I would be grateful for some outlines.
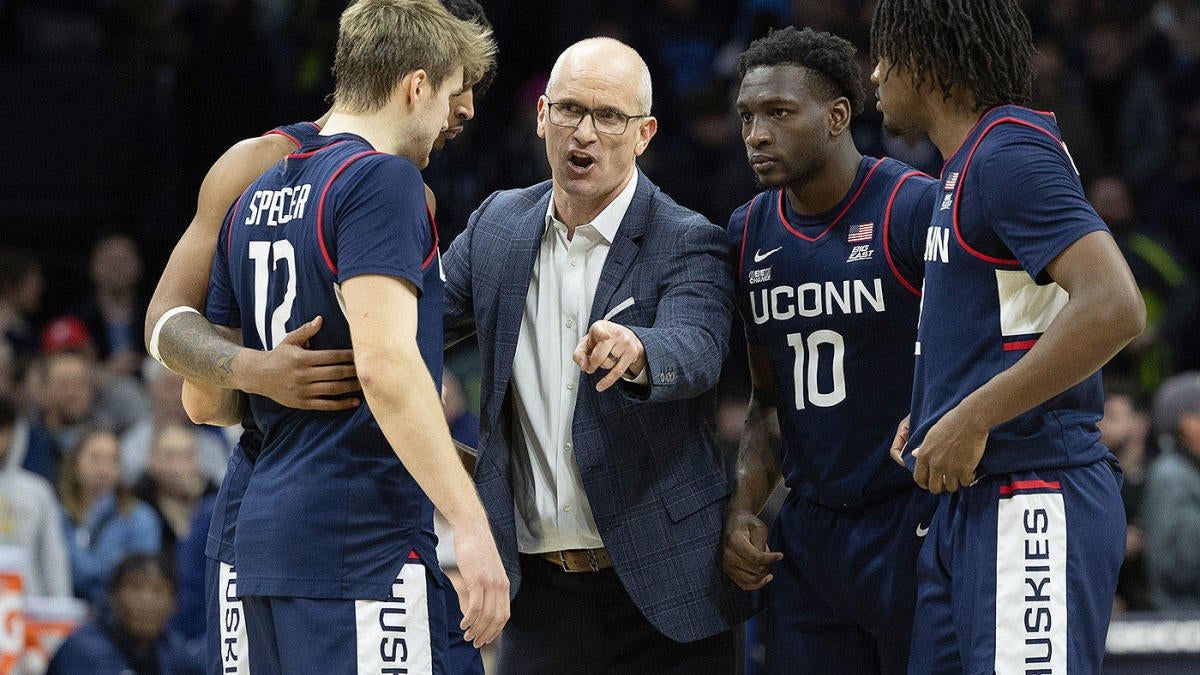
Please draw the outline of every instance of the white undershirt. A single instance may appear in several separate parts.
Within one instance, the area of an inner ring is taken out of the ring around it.
[[[571,358],[578,342],[586,334],[593,300],[609,249],[637,187],[637,170],[633,171],[623,191],[589,223],[577,227],[569,239],[567,226],[556,218],[552,195],[546,217],[546,224],[529,287],[515,354],[512,381],[516,417],[528,453],[530,476],[514,476],[513,482],[518,544],[521,553],[540,553],[566,549],[603,547],[582,482],[572,447],[572,426],[581,372]]]

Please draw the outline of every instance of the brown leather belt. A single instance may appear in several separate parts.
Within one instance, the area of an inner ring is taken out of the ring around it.
[[[611,558],[605,548],[598,548],[594,549],[581,549],[556,551],[540,554],[543,559],[561,568],[566,572],[594,572],[609,568],[613,565]]]

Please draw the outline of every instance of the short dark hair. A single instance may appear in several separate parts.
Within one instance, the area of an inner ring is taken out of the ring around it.
[[[738,58],[739,77],[744,78],[747,72],[753,68],[781,65],[793,65],[803,67],[820,75],[827,88],[830,97],[847,97],[854,115],[863,111],[866,96],[863,88],[861,71],[855,59],[856,50],[852,43],[831,33],[814,31],[810,27],[799,30],[790,26],[783,29],[771,31],[768,35],[753,42]]]
[[[172,568],[161,555],[148,553],[136,553],[127,556],[120,561],[109,579],[108,588],[110,595],[114,593],[127,582],[129,577],[135,573],[151,571],[157,571],[168,583],[173,590],[176,586],[176,580]]]
[[[880,0],[871,25],[871,53],[875,62],[885,57],[893,68],[899,66],[911,71],[918,86],[929,84],[940,89],[946,101],[957,86],[974,94],[976,111],[1007,104],[1026,104],[1030,101],[1033,80],[1032,61],[1034,50],[1030,24],[1016,0]]]
[[[455,18],[476,23],[491,31],[493,27],[487,17],[483,7],[475,0],[441,0],[442,4]],[[493,59],[481,77],[473,86],[474,94],[477,98],[483,96],[494,82],[497,71],[497,61]]]

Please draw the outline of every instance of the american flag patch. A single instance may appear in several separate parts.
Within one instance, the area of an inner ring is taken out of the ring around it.
[[[959,177],[959,172],[950,172],[945,183],[945,190],[949,191],[954,190],[957,184]]]
[[[847,238],[847,243],[858,243],[870,241],[873,237],[874,222],[870,222],[852,226],[849,230]]]

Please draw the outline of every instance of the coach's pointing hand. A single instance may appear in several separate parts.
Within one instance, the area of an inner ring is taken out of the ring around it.
[[[768,565],[782,559],[782,553],[770,551],[767,543],[768,531],[766,524],[751,512],[739,509],[733,509],[727,514],[723,546],[723,564],[727,574],[742,590],[751,591],[760,589],[774,579],[769,570]]]
[[[640,375],[647,366],[644,348],[640,340],[634,332],[625,326],[605,320],[601,320],[592,324],[588,332],[579,342],[573,354],[573,359],[583,371],[589,374],[594,373],[599,367],[611,371],[596,384],[596,391],[602,392],[608,389],[622,377],[634,378]]]

